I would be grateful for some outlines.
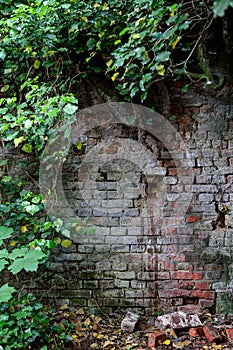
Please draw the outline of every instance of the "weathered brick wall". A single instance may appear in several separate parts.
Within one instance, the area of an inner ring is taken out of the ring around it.
[[[90,226],[96,225],[95,233],[86,233],[75,238],[72,246],[53,255],[50,267],[30,283],[31,290],[62,303],[70,302],[74,305],[100,307],[106,312],[117,310],[122,307],[149,314],[155,314],[158,310],[169,311],[184,305],[193,304],[223,312],[233,312],[232,290],[233,286],[233,209],[232,205],[233,195],[233,111],[230,98],[212,96],[190,91],[182,96],[179,86],[173,86],[167,95],[172,96],[164,104],[163,112],[167,118],[176,115],[171,121],[183,137],[191,156],[189,163],[194,175],[192,190],[192,200],[184,217],[178,218],[174,213],[174,208],[177,204],[177,197],[186,191],[185,185],[180,182],[175,163],[169,152],[160,141],[142,130],[119,125],[90,131],[81,151],[72,150],[63,170],[63,184],[67,199],[80,218],[89,217]],[[101,166],[90,167],[88,162],[93,162],[95,158],[95,151],[109,155]],[[148,180],[144,174],[145,166],[154,179],[154,197],[148,198]],[[122,158],[122,151],[136,155],[132,162]],[[144,154],[136,142],[146,149]],[[104,150],[99,146],[104,139]],[[91,152],[92,156],[89,160],[85,157]],[[150,154],[156,159],[152,164]],[[84,184],[88,177],[88,186]],[[157,201],[162,201],[160,207]],[[92,169],[98,168],[97,173]],[[162,197],[157,194],[164,193]]]

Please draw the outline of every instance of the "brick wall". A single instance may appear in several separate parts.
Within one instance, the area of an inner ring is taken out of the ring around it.
[[[163,112],[168,119],[175,114],[171,121],[185,140],[186,146],[190,154],[189,165],[193,169],[192,199],[186,214],[179,218],[174,213],[178,196],[186,191],[185,184],[181,183],[177,172],[176,165],[169,152],[159,140],[142,130],[119,125],[89,131],[81,150],[71,150],[63,170],[63,184],[68,202],[80,218],[89,218],[89,227],[96,226],[96,232],[77,235],[71,246],[53,254],[50,267],[30,282],[30,290],[62,303],[71,303],[76,306],[101,307],[104,311],[112,312],[121,308],[129,308],[141,313],[154,314],[159,310],[170,311],[184,305],[193,304],[206,308],[215,309],[219,312],[233,311],[232,299],[233,277],[233,243],[232,239],[233,227],[233,109],[227,94],[216,97],[208,93],[190,91],[182,96],[179,85],[171,87],[169,92],[170,100],[166,101]],[[153,178],[153,195],[148,198],[148,180],[144,172],[145,166]],[[95,152],[107,154],[104,163],[99,166],[95,162]],[[131,162],[121,157],[122,151],[134,153],[135,159]],[[104,151],[100,146],[104,139]],[[92,158],[86,157],[92,151]],[[143,152],[138,143],[147,151]],[[154,162],[150,161],[152,153]]]

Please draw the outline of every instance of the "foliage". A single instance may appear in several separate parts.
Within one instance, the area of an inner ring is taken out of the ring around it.
[[[66,324],[60,323],[56,323],[53,318],[54,317],[53,310],[46,310],[40,302],[38,302],[36,298],[30,294],[26,295],[21,294],[16,298],[11,298],[8,303],[2,303],[0,306],[0,343],[4,348],[5,350],[20,349],[24,350],[31,348],[35,349],[37,348],[45,350],[49,348],[46,346],[53,342],[60,345],[56,349],[62,349],[64,348],[62,344],[69,342],[72,338],[67,334],[70,327]]]
[[[61,220],[53,221],[49,220],[44,210],[44,200],[42,194],[36,194],[23,188],[25,184],[17,178],[14,179],[9,176],[2,176],[1,183],[5,191],[4,199],[0,205],[0,244],[1,248],[0,255],[0,272],[6,268],[18,279],[18,275],[22,270],[29,271],[36,271],[39,264],[44,263],[48,260],[51,251],[57,243],[67,247],[71,241],[66,239],[62,241],[59,237],[60,234],[67,235],[67,230],[64,232]],[[0,289],[0,302],[7,302],[10,298],[15,289],[5,284]]]
[[[224,16],[226,10],[229,6],[233,7],[233,1],[231,0],[215,0],[214,3],[214,9],[213,9],[215,17],[216,16],[222,16],[220,17]]]

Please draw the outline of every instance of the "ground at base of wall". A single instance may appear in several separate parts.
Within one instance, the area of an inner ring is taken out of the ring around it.
[[[98,350],[102,349],[107,350],[129,350],[133,349],[140,350],[144,349],[169,350],[179,349],[206,350],[233,350],[233,315],[212,315],[206,311],[201,313],[199,317],[203,326],[192,328],[177,329],[169,328],[165,330],[160,330],[146,317],[141,316],[134,331],[130,333],[123,332],[121,328],[121,323],[126,314],[115,314],[110,316],[103,314],[101,310],[97,308],[90,312],[84,311],[82,308],[76,309],[69,308],[68,305],[63,305],[56,312],[57,321],[63,323],[71,341],[58,348],[56,344],[46,344],[46,350],[54,349],[65,350],[71,349],[76,350],[89,350],[93,349]],[[38,350],[35,346],[34,350]]]

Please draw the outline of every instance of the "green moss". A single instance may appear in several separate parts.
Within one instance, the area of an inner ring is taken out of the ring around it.
[[[219,293],[217,294],[216,303],[216,311],[219,313],[223,313],[232,314],[233,316],[233,297],[232,293],[228,292],[223,292],[225,293]]]

